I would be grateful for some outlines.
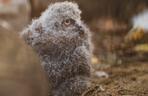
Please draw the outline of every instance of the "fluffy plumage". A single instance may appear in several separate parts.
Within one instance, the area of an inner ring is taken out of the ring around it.
[[[67,2],[61,2],[50,5],[46,11],[37,19],[33,21],[31,25],[22,32],[22,35],[25,40],[38,54],[41,60],[43,66],[48,75],[50,83],[52,87],[51,89],[52,91],[51,96],[80,96],[80,94],[88,88],[89,84],[89,80],[91,72],[90,60],[91,56],[91,49],[90,34],[89,30],[83,23],[80,16],[81,12],[76,3],[69,2],[65,1]]]

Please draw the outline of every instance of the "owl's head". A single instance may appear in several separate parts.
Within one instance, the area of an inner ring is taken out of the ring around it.
[[[30,43],[28,44],[39,46],[43,46],[48,44],[51,43],[55,45],[57,44],[59,47],[59,45],[64,46],[62,45],[63,43],[65,47],[65,44],[72,44],[69,46],[75,45],[79,45],[81,44],[88,39],[89,34],[89,30],[87,28],[83,23],[81,20],[81,15],[80,17],[81,12],[76,3],[69,2],[65,1],[66,2],[60,2],[53,4],[49,5],[49,7],[42,14],[38,19],[33,21],[31,25],[29,26],[27,35],[28,33],[27,39],[26,41]]]
[[[50,5],[49,6],[47,10],[42,14],[40,18],[39,18],[42,24],[42,26],[45,31],[46,32],[56,37],[60,37],[64,36],[62,37],[72,38],[76,36],[79,36],[85,34],[85,28],[86,30],[85,26],[81,20],[81,13],[80,9],[79,9],[77,4],[75,3],[64,1],[66,2],[60,2]]]

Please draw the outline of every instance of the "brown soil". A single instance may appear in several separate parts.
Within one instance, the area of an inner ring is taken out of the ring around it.
[[[92,80],[92,84],[93,83],[91,88],[87,90],[84,94],[84,96],[148,96],[148,64],[146,63],[137,62],[136,64],[130,64],[116,65],[105,68],[99,68],[95,70],[97,70],[101,69],[109,74],[109,78],[99,78],[94,76]],[[97,68],[96,64],[95,66],[94,64],[95,68]]]

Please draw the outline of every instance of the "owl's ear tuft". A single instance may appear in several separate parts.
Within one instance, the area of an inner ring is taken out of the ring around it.
[[[41,33],[45,32],[44,31],[42,26],[40,22],[39,24],[35,26],[34,32]]]
[[[40,20],[33,20],[31,26],[30,24],[29,29],[32,31],[30,32],[37,33],[43,33],[43,29],[42,24],[38,21]]]

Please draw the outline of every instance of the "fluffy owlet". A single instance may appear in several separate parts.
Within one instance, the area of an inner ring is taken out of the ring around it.
[[[88,29],[83,23],[81,20],[81,15],[80,17],[81,12],[76,3],[69,2],[65,1],[67,2],[61,2],[50,5],[46,11],[37,19],[33,21],[31,25],[22,32],[22,35],[25,40],[35,51],[39,56],[42,63],[42,65],[44,69],[47,73],[48,77],[51,87],[50,95],[53,96],[80,96],[88,87],[90,83],[89,82],[91,71],[90,61],[91,57],[90,33]]]

